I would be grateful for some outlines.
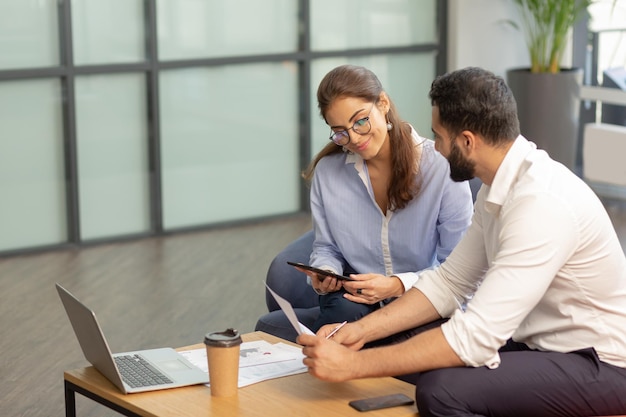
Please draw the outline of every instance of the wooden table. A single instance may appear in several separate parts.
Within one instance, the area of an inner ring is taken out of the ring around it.
[[[64,372],[66,412],[66,417],[76,417],[75,393],[79,393],[124,415],[129,416],[157,417],[162,416],[257,416],[261,417],[274,416],[322,416],[326,417],[339,416],[366,416],[348,405],[348,401],[395,393],[404,393],[413,399],[415,386],[394,378],[377,378],[356,380],[340,383],[332,383],[321,381],[306,373],[269,380],[241,388],[236,397],[212,397],[207,386],[201,385],[142,393],[124,395],[93,367],[88,367]],[[419,416],[414,405],[366,412],[367,417]],[[286,342],[261,331],[242,335],[243,341],[265,340],[271,343]],[[186,349],[199,348],[205,345],[201,344],[182,348]]]

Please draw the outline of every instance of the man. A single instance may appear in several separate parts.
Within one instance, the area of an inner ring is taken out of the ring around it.
[[[576,176],[520,135],[515,101],[504,80],[480,68],[467,68],[438,77],[431,86],[432,126],[437,149],[448,159],[453,180],[462,181],[478,176],[484,184],[477,196],[472,224],[461,241],[440,268],[422,273],[414,287],[392,303],[358,321],[346,325],[327,341],[325,337],[335,326],[324,326],[316,336],[301,335],[297,341],[304,346],[305,364],[313,376],[330,381],[417,373],[416,398],[420,416],[584,416],[626,413],[626,258],[607,214],[597,196]],[[425,329],[404,342],[360,350],[366,344],[415,327]]]

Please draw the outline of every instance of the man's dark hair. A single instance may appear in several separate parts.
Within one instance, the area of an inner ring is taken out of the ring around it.
[[[520,133],[516,102],[511,91],[503,79],[486,70],[475,67],[469,67],[439,76],[433,81],[429,95],[432,106],[438,106],[441,125],[454,135],[458,134],[464,130],[468,130],[483,136],[485,141],[493,145],[501,144],[515,139]]]

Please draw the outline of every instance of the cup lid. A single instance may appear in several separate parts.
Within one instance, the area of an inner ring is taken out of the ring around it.
[[[232,328],[229,328],[223,331],[210,332],[205,335],[204,342],[205,344],[210,346],[225,347],[229,347],[239,345],[243,342],[237,330]]]

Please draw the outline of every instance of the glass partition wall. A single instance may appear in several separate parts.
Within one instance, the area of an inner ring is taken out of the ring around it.
[[[430,106],[427,95],[432,78],[445,71],[445,24],[446,2],[401,0],[262,0],[3,0],[0,4],[0,186],[0,255],[167,233],[272,217],[308,210],[308,191],[299,174],[317,151],[328,142],[328,129],[316,110],[315,91],[320,79],[333,67],[347,63],[364,65],[376,72],[406,119],[427,137],[430,131]]]

